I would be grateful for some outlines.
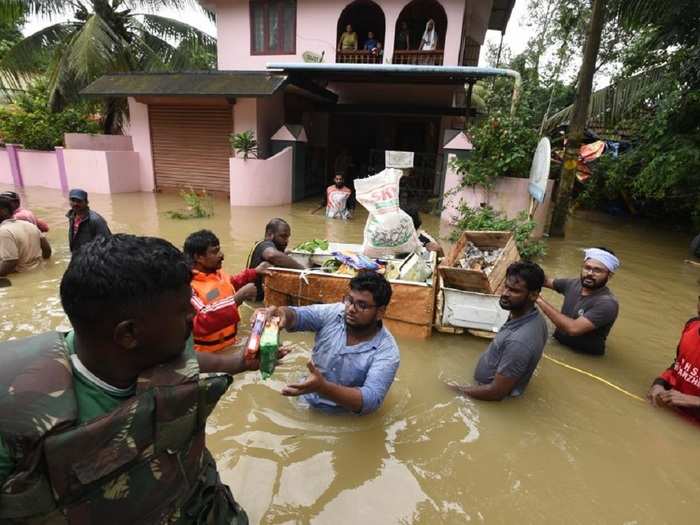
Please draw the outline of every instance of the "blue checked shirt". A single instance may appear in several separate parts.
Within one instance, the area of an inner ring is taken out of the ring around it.
[[[347,346],[347,335],[344,314],[345,308],[342,303],[291,308],[296,312],[296,325],[287,329],[291,331],[311,331],[316,332],[314,347],[312,353],[312,360],[326,380],[340,385],[359,388],[362,395],[362,414],[371,413],[380,407],[394,379],[400,363],[399,349],[392,335],[383,326],[373,339],[353,346]],[[313,393],[302,396],[312,407],[336,411],[345,410],[334,402]]]

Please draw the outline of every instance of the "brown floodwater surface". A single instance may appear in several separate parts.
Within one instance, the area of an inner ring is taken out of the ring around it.
[[[380,412],[362,417],[318,414],[279,394],[283,384],[303,378],[313,341],[313,334],[283,334],[295,350],[266,382],[253,372],[239,376],[210,419],[207,439],[223,477],[254,523],[371,524],[416,523],[571,523],[592,524],[695,523],[700,495],[699,428],[669,412],[653,408],[591,378],[543,359],[523,398],[497,403],[476,402],[455,395],[442,380],[470,381],[478,356],[487,346],[485,339],[436,334],[424,341],[398,338],[402,359],[398,376]],[[584,246],[604,245],[616,250],[623,267],[609,284],[620,301],[620,316],[609,337],[607,355],[601,358],[577,355],[549,340],[545,353],[603,378],[643,398],[652,379],[672,361],[684,321],[696,314],[699,271],[683,263],[689,238],[664,229],[593,214],[579,214],[571,221],[566,240],[550,240],[542,265],[551,276],[577,276]],[[290,246],[312,238],[361,243],[365,215],[345,223],[310,214],[316,200],[274,208],[230,208],[224,199],[216,201],[214,218],[196,220],[171,220],[164,212],[182,207],[177,195],[123,194],[110,196],[91,195],[91,206],[107,219],[113,231],[162,236],[180,247],[190,231],[209,227],[221,238],[226,270],[233,273],[242,268],[252,244],[261,237],[268,218],[282,216],[293,226]],[[57,295],[60,278],[69,258],[65,212],[68,206],[59,191],[27,189],[22,203],[50,223],[54,257],[36,272],[12,276],[12,287],[0,289],[0,340],[22,337],[52,329],[69,329]],[[246,334],[251,307],[242,307],[241,333]],[[437,221],[426,216],[424,227],[436,233]],[[560,296],[546,291],[547,298],[560,305]]]

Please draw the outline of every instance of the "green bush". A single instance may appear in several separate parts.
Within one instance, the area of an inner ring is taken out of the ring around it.
[[[186,206],[186,211],[168,211],[167,214],[173,219],[184,220],[194,218],[205,218],[213,216],[214,212],[213,198],[204,190],[198,192],[191,187],[187,190],[182,190],[180,194]]]
[[[489,206],[485,206],[478,208],[471,208],[462,202],[458,208],[459,214],[453,224],[454,228],[450,237],[452,241],[458,240],[463,231],[511,231],[514,236],[518,250],[522,259],[530,260],[544,256],[546,252],[545,242],[532,239],[532,234],[537,224],[528,218],[526,213],[522,212],[516,219],[509,219]]]
[[[51,150],[56,146],[63,145],[64,133],[99,133],[102,129],[94,117],[95,107],[91,104],[84,103],[71,106],[59,112],[49,112],[46,82],[38,81],[27,92],[15,97],[13,106],[0,107],[0,142],[22,144],[26,149],[45,150]]]
[[[453,161],[453,167],[461,177],[462,186],[482,186],[488,189],[492,188],[497,178],[505,176],[525,178],[529,176],[529,171],[532,157],[537,145],[538,136],[536,131],[528,127],[521,117],[500,112],[496,112],[469,130],[470,138],[475,148],[468,159],[460,159]]]
[[[236,153],[242,155],[244,160],[248,160],[251,155],[254,159],[257,155],[257,142],[255,138],[253,130],[249,130],[243,132],[231,134],[229,139],[231,146]]]

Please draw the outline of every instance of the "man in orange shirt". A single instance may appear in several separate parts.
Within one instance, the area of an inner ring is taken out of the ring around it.
[[[691,318],[685,325],[677,348],[676,357],[673,363],[655,379],[648,393],[648,399],[655,406],[666,406],[674,408],[690,418],[700,422],[700,297],[698,297],[697,311],[698,317]]]
[[[253,269],[247,269],[231,277],[221,269],[224,256],[220,248],[220,242],[214,233],[208,230],[201,230],[189,235],[184,244],[184,252],[190,262],[192,269],[191,287],[193,292],[191,301],[196,313],[193,322],[193,333],[195,350],[202,352],[217,352],[234,344],[236,340],[237,326],[240,319],[237,306],[248,300],[255,300],[257,293],[255,281],[260,276],[269,274],[269,263],[264,262]]]

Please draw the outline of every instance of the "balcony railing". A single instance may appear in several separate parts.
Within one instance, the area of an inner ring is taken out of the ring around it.
[[[422,65],[443,65],[444,54],[444,50],[424,51],[402,51],[396,50],[393,55],[393,64]]]
[[[364,50],[348,51],[342,50],[344,51],[336,51],[336,63],[368,64],[382,64],[382,54],[372,52]]]

